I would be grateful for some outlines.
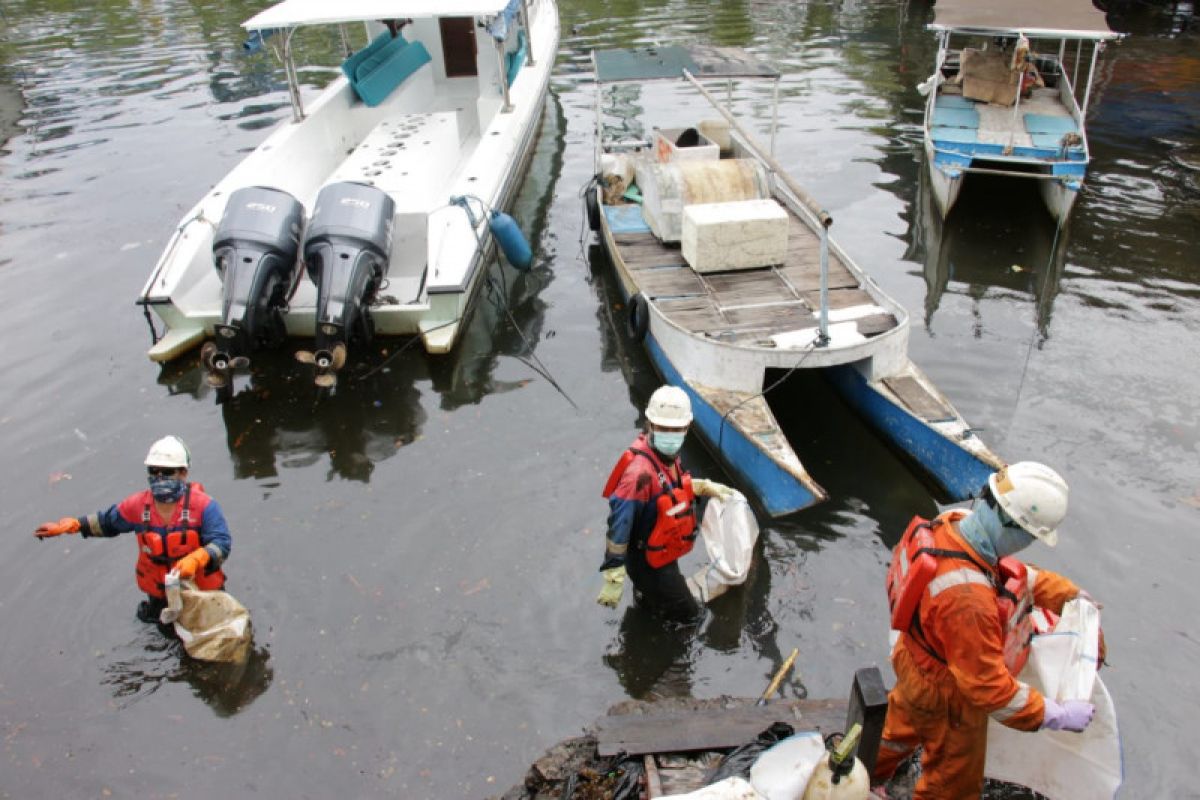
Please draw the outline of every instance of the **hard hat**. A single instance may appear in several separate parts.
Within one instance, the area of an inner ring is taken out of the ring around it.
[[[683,389],[669,385],[665,385],[656,390],[651,396],[646,408],[645,415],[648,421],[653,424],[665,427],[678,428],[685,427],[691,423],[693,419],[689,397]]]
[[[178,437],[169,435],[158,440],[151,446],[144,463],[148,466],[153,466],[173,468],[188,468],[190,464],[190,454],[184,442]]]
[[[1057,527],[1066,516],[1068,504],[1068,488],[1066,482],[1056,471],[1045,465],[1035,462],[1019,462],[1006,467],[988,477],[988,485],[1000,508],[1023,529],[1051,547],[1057,543]]]

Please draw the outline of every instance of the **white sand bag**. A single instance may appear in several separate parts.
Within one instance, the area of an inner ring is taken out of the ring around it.
[[[685,794],[674,794],[662,796],[662,800],[763,800],[762,796],[744,779],[737,776],[732,776],[723,780]]]
[[[703,604],[723,594],[729,587],[743,584],[749,573],[759,532],[757,522],[746,498],[740,492],[734,491],[727,501],[712,497],[708,502],[701,524],[701,535],[710,561],[690,576],[689,584],[693,593]]]
[[[761,754],[750,769],[751,785],[767,800],[801,800],[812,775],[820,761],[828,756],[823,737],[817,732],[810,731],[797,734],[782,740]]]
[[[988,727],[988,746],[985,774],[989,777],[1028,787],[1053,800],[1090,800],[1114,797],[1124,778],[1120,736],[1113,701],[1097,672],[1098,641],[1100,616],[1096,606],[1083,598],[1068,602],[1054,631],[1034,637],[1029,659],[1019,678],[1057,701],[1086,699],[1096,706],[1095,716],[1083,733],[1043,730],[1032,733],[1013,730],[991,720]]]
[[[174,624],[175,630],[188,654],[195,659],[212,662],[241,663],[248,657],[252,635],[249,611],[231,595],[223,591],[200,591],[191,581],[184,581],[181,588],[183,607]]]

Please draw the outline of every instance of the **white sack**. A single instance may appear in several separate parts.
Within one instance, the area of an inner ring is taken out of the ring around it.
[[[1062,617],[1053,632],[1033,637],[1030,657],[1019,678],[1058,702],[1085,698],[1096,706],[1095,717],[1083,733],[1042,730],[1032,733],[1013,730],[990,719],[985,774],[989,777],[1028,787],[1053,800],[1090,800],[1114,797],[1123,780],[1122,752],[1115,708],[1106,688],[1097,674],[1097,661],[1100,615],[1095,605],[1083,598],[1065,604]]]
[[[809,731],[797,734],[782,740],[761,754],[751,767],[750,774],[751,785],[767,800],[798,800],[802,798],[813,772],[827,754],[823,738],[818,732]]]
[[[662,796],[663,800],[763,800],[762,796],[744,779],[737,776],[732,776],[718,782],[685,794],[674,794]]]
[[[252,635],[248,610],[231,595],[223,591],[201,591],[191,581],[181,584],[183,607],[173,626],[189,655],[199,660],[214,662],[241,663],[248,657]]]
[[[701,524],[700,532],[710,561],[696,571],[689,580],[691,590],[703,604],[721,595],[731,586],[740,585],[745,581],[750,569],[759,531],[757,522],[746,498],[735,490],[728,500],[712,498],[708,501]]]

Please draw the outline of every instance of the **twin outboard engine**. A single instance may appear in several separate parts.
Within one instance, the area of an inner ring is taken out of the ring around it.
[[[391,251],[394,203],[390,196],[378,188],[362,184],[343,182],[326,186],[320,191],[304,242],[304,259],[309,276],[317,287],[315,352],[297,352],[297,360],[317,366],[316,384],[327,388],[336,384],[336,372],[345,363],[348,341],[353,338],[369,343],[375,332],[370,314],[370,307],[386,273]]]
[[[222,280],[222,322],[215,326],[216,341],[207,342],[202,350],[202,360],[207,368],[209,384],[219,387],[227,385],[231,369],[249,366],[248,353],[259,347],[278,345],[286,335],[283,313],[299,274],[297,260],[305,213],[303,205],[288,193],[267,187],[247,187],[232,192],[214,237],[213,252],[215,266]]]

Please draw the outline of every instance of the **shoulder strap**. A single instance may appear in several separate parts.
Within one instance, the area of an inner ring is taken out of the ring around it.
[[[648,452],[639,448],[630,448],[632,452],[645,458],[651,461],[658,475],[662,492],[666,493],[675,487],[675,483],[670,478],[670,474],[668,469],[652,450]]]

